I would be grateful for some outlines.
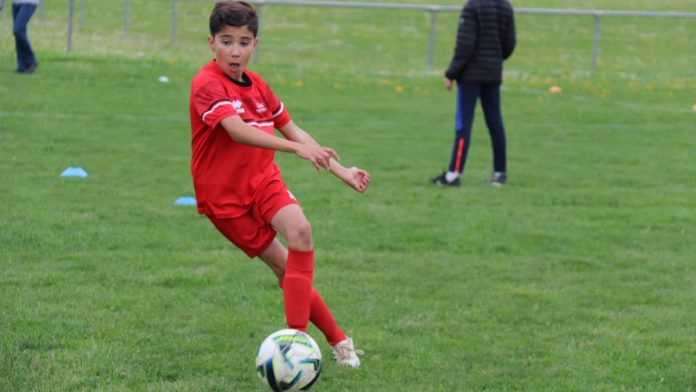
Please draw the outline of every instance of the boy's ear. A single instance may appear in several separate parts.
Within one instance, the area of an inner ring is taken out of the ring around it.
[[[212,52],[213,51],[214,51],[213,47],[214,37],[209,35],[208,38],[208,42]]]

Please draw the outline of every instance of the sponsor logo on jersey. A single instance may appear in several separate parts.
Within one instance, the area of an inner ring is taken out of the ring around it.
[[[243,106],[243,103],[239,100],[236,100],[232,101],[232,106],[234,107],[238,114],[242,114],[245,113],[245,109],[241,106]]]
[[[256,102],[256,112],[259,113],[263,113],[267,111],[267,108],[265,104],[261,102]]]

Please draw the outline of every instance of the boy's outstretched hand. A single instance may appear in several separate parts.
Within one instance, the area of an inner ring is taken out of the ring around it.
[[[317,145],[305,144],[301,144],[296,153],[298,156],[304,159],[309,160],[318,171],[321,169],[330,170],[330,164],[331,158],[339,161],[339,157],[334,149]]]
[[[341,177],[343,181],[357,191],[362,193],[366,190],[369,185],[370,179],[369,173],[362,169],[355,167],[351,167],[346,169],[345,177]]]

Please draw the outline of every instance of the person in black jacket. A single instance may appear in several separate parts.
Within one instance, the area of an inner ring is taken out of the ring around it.
[[[512,55],[516,42],[516,37],[513,8],[507,0],[469,0],[462,9],[457,35],[455,51],[449,66],[445,73],[444,86],[449,91],[456,80],[457,84],[456,134],[449,169],[430,181],[434,184],[444,186],[460,186],[459,177],[463,171],[470,142],[471,130],[476,103],[480,96],[485,119],[493,145],[494,171],[488,183],[495,186],[501,186],[507,181],[506,164],[506,140],[500,105],[500,86],[502,82],[503,61]]]

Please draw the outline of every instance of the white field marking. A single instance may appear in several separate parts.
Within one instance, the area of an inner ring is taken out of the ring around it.
[[[104,118],[114,119],[124,121],[141,121],[156,122],[160,121],[171,122],[188,122],[188,116],[174,115],[145,115],[123,114],[108,114],[110,115],[80,113],[76,114],[66,113],[29,112],[11,111],[0,111],[0,118],[5,117],[10,117],[61,120],[86,120]]]

